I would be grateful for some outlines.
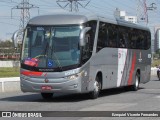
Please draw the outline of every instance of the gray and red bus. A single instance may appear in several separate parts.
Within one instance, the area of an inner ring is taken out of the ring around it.
[[[88,93],[91,98],[97,98],[101,90],[106,89],[128,86],[132,90],[137,90],[140,83],[145,83],[150,80],[151,66],[151,39],[150,30],[146,27],[127,22],[123,20],[111,19],[89,14],[72,13],[45,15],[32,18],[28,23],[24,32],[21,57],[20,83],[22,92],[35,92],[40,93],[44,99],[52,98],[54,93]]]

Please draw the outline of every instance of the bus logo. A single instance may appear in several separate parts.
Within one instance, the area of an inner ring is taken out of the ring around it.
[[[47,78],[43,81],[46,83],[50,82],[49,81]]]

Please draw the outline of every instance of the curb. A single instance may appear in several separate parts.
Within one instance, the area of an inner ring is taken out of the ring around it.
[[[0,92],[9,92],[16,91],[20,91],[20,77],[12,77],[10,78],[0,78]]]

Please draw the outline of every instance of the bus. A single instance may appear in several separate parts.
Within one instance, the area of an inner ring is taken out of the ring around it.
[[[151,66],[151,37],[150,30],[146,27],[124,21],[116,18],[112,19],[101,17],[97,15],[76,13],[63,13],[59,14],[45,15],[35,17],[30,20],[29,21],[24,31],[21,56],[20,84],[22,92],[36,92],[41,94],[43,99],[51,99],[54,93],[85,93],[89,94],[90,98],[95,99],[98,97],[101,90],[126,86],[134,91],[138,90],[140,83],[146,83],[150,80]]]

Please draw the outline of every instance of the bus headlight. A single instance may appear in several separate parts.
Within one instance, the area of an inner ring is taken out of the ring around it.
[[[77,73],[76,75],[73,75],[65,77],[66,79],[73,80],[78,78],[79,77]]]
[[[73,80],[79,78],[77,77],[87,76],[87,72],[81,71],[80,73],[72,75],[65,77],[66,79]]]

